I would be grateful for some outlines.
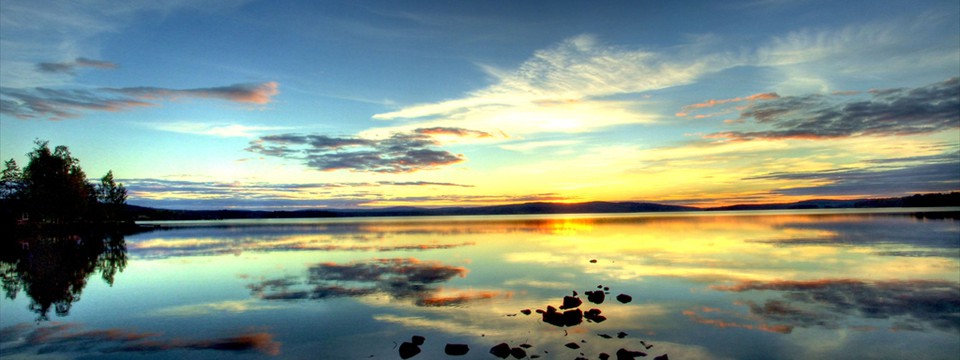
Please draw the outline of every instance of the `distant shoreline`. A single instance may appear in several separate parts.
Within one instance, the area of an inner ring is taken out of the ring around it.
[[[377,209],[336,209],[281,211],[231,210],[169,210],[127,205],[127,212],[135,221],[196,220],[262,219],[321,218],[388,217],[460,216],[473,215],[538,215],[561,214],[617,214],[640,213],[697,212],[764,210],[866,209],[879,209],[884,208],[908,210],[914,208],[939,208],[960,207],[960,191],[944,194],[921,194],[898,198],[843,200],[811,200],[791,203],[773,204],[748,204],[706,208],[641,202],[589,202],[568,204],[541,202],[475,207],[451,207],[437,208],[397,207]]]

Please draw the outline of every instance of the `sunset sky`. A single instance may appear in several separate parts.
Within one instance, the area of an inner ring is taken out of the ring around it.
[[[179,209],[280,209],[403,206],[473,206],[523,202],[642,201],[703,206],[829,198],[885,197],[960,190],[960,4],[956,1],[549,1],[66,1],[2,0],[0,10],[0,157],[24,164],[36,138],[68,146],[92,180],[111,170],[128,189],[130,204]]]

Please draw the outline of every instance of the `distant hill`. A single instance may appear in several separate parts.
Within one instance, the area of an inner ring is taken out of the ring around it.
[[[228,219],[306,218],[361,217],[384,216],[425,216],[559,214],[600,213],[672,212],[681,211],[721,211],[754,210],[819,209],[909,207],[931,207],[960,206],[960,191],[946,194],[920,194],[906,197],[850,200],[811,200],[791,203],[775,204],[749,204],[707,208],[635,202],[590,202],[566,204],[562,203],[537,202],[516,204],[474,207],[449,207],[439,208],[397,207],[373,209],[338,209],[283,211],[209,210],[177,210],[159,209],[130,205],[126,206],[128,213],[138,220],[203,220]]]

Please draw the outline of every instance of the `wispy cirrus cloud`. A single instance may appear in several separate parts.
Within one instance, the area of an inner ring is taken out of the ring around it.
[[[466,94],[458,99],[407,106],[394,111],[374,115],[375,120],[411,120],[415,125],[387,128],[380,131],[397,131],[414,127],[459,127],[468,124],[472,128],[493,133],[502,131],[512,136],[536,133],[561,132],[584,132],[620,124],[652,123],[656,117],[651,113],[638,111],[634,101],[620,101],[601,98],[609,95],[638,93],[690,83],[702,74],[723,66],[727,59],[720,56],[707,56],[691,61],[679,61],[659,53],[621,48],[603,44],[591,36],[583,35],[565,40],[555,47],[539,51],[512,72],[486,66],[481,66],[495,81],[492,85]]]
[[[37,71],[48,73],[62,73],[73,74],[76,68],[82,68],[115,69],[119,67],[117,64],[109,61],[95,60],[82,57],[78,57],[74,61],[66,62],[42,62],[37,64],[36,67]]]
[[[79,117],[84,111],[125,111],[136,107],[157,106],[159,101],[170,101],[188,98],[209,98],[241,103],[262,105],[270,102],[272,97],[278,93],[278,84],[273,82],[250,84],[238,84],[220,87],[188,89],[171,89],[152,87],[109,88],[89,89],[13,88],[5,87],[0,89],[0,112],[23,119],[43,118],[57,120]]]
[[[168,123],[151,124],[145,125],[158,130],[165,131],[188,134],[213,136],[222,137],[244,137],[251,138],[256,136],[256,134],[268,131],[274,131],[287,129],[286,127],[272,126],[248,125],[237,124],[219,123],[187,122],[166,122]]]
[[[753,120],[756,125],[770,127],[766,130],[748,131],[730,131],[707,134],[707,138],[741,141],[768,139],[830,139],[859,136],[885,136],[925,134],[960,128],[960,78],[952,78],[944,81],[914,88],[883,89],[871,91],[868,99],[832,96],[818,94],[782,97],[752,104],[741,111],[740,120]]]
[[[219,208],[287,210],[325,208],[354,208],[373,202],[391,198],[397,187],[437,190],[445,188],[473,188],[471,184],[417,180],[407,181],[345,182],[313,183],[286,183],[193,181],[146,178],[118,179],[127,189],[131,204],[161,208],[186,209],[206,209]],[[436,199],[445,198],[447,194],[437,193]]]

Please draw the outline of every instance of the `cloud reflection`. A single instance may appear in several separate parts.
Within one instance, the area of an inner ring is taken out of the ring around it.
[[[280,355],[281,343],[274,340],[272,334],[265,332],[252,332],[230,337],[202,339],[167,339],[156,333],[144,333],[120,329],[94,330],[85,330],[82,325],[74,323],[52,323],[48,325],[35,327],[25,324],[19,324],[2,329],[2,343],[11,347],[4,346],[4,355],[33,352],[40,354],[81,352],[86,353],[121,353],[125,352],[146,353],[175,350],[211,350],[241,353],[246,352],[257,352],[269,355]]]
[[[469,270],[463,267],[447,265],[437,261],[424,261],[414,258],[393,258],[389,259],[373,259],[342,264],[328,262],[308,266],[306,279],[286,278],[264,280],[247,286],[255,297],[265,300],[320,300],[339,297],[358,297],[377,294],[384,294],[394,299],[412,300],[415,305],[422,307],[436,307],[459,306],[472,301],[490,299],[501,295],[500,291],[487,291],[479,290],[461,291],[441,288],[440,284],[444,283],[455,277],[465,277]]]
[[[781,330],[787,333],[795,327],[821,327],[832,329],[844,327],[850,318],[893,320],[892,330],[909,330],[924,331],[930,328],[943,331],[960,332],[960,285],[954,282],[934,280],[897,280],[867,281],[852,279],[822,279],[805,281],[785,280],[767,281],[747,280],[731,285],[714,285],[709,288],[719,291],[740,293],[762,291],[780,292],[782,299],[768,299],[762,302],[744,300],[739,304],[747,306],[751,315],[762,321],[762,325]],[[706,319],[690,316],[697,321]],[[722,326],[717,321],[713,325]]]

